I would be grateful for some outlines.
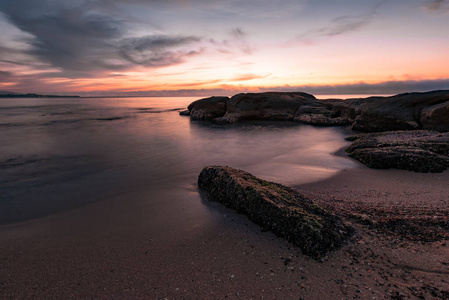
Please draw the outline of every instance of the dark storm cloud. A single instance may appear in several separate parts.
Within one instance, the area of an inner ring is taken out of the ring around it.
[[[32,55],[56,67],[69,70],[82,71],[91,71],[114,66],[101,57],[111,57],[111,41],[120,37],[122,25],[120,21],[107,16],[98,14],[90,10],[91,6],[88,1],[70,5],[57,1],[40,1],[20,0],[10,1],[6,0],[0,7],[11,23],[24,32],[29,33],[32,37],[26,40],[30,47],[27,53]],[[102,56],[97,55],[100,51]]]
[[[121,57],[134,64],[155,67],[166,66],[181,63],[185,57],[194,55],[199,53],[199,50],[192,50],[174,49],[177,47],[191,44],[200,41],[200,39],[196,37],[181,37],[159,36],[146,36],[146,37],[126,39],[122,41],[123,45],[119,51]]]
[[[156,5],[160,7],[177,7],[186,10],[206,12],[207,15],[212,16],[217,22],[217,18],[242,18],[259,20],[259,18],[272,19],[281,19],[287,16],[293,16],[302,11],[308,0],[284,0],[280,1],[266,0],[223,0],[219,1],[203,0],[128,0],[97,0],[110,7],[116,6],[124,3],[128,4],[147,5]]]
[[[42,76],[35,74],[22,74],[15,72],[8,72],[5,75],[4,72],[0,71],[0,82],[6,82],[11,83],[6,87],[0,89],[5,90],[11,92],[35,92],[40,90],[47,85],[43,81]]]
[[[57,16],[45,17],[37,20],[39,33],[34,30],[27,30],[37,38],[29,41],[32,47],[29,53],[48,61],[53,65],[65,69],[79,71],[91,71],[105,68],[108,69],[120,69],[124,65],[108,63],[106,58],[113,56],[113,39],[120,37],[119,27],[116,21],[103,16],[93,15],[83,15],[78,13],[74,16],[72,12],[64,12]]]
[[[16,48],[3,45],[0,42],[0,69],[8,69],[18,67],[31,67],[35,70],[48,70],[48,64],[42,63],[35,59],[29,57],[29,55],[24,55],[24,51]]]
[[[26,53],[39,60],[61,69],[63,73],[69,77],[84,77],[83,73],[108,70],[125,70],[136,64],[150,67],[155,66],[165,66],[181,62],[185,56],[196,54],[197,50],[170,49],[174,47],[185,46],[198,40],[197,38],[187,37],[149,36],[131,39],[125,37],[130,21],[117,14],[111,12],[120,1],[106,0],[96,0],[68,1],[46,0],[41,1],[29,0],[1,0],[0,9],[11,23],[24,32],[32,36],[23,40],[29,45]],[[146,1],[132,1],[136,3],[143,3]],[[103,12],[109,10],[107,14]]]

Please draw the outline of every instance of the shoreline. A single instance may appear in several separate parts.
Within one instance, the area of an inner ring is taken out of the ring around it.
[[[413,237],[405,239],[390,229],[402,229],[398,227],[369,227],[365,221],[390,220],[401,212],[400,217],[404,219],[417,213],[425,217],[437,211],[444,213],[441,217],[449,223],[449,196],[446,188],[449,181],[449,170],[442,173],[416,173],[408,171],[370,169],[347,155],[344,146],[331,154],[350,159],[353,165],[326,179],[307,183],[289,185],[323,206],[336,211],[355,225],[356,233],[352,241],[330,254],[327,261],[318,262],[303,255],[299,249],[270,232],[266,232],[245,217],[219,204],[204,199],[194,185],[169,189],[155,196],[149,187],[134,190],[61,213],[20,223],[0,226],[0,298],[44,298],[48,299],[67,298],[166,298],[171,299],[228,298],[327,299],[368,298],[380,299],[412,296],[430,298],[443,298],[449,294],[448,266],[449,247],[442,235],[449,231],[425,230],[424,234],[435,233],[436,240],[428,241]],[[358,215],[359,221],[350,216]]]
[[[309,299],[367,297],[373,298],[416,296],[443,298],[448,295],[449,285],[447,274],[449,246],[444,239],[431,242],[402,238],[398,235],[356,224],[357,233],[353,241],[332,253],[326,262],[317,262],[301,254],[299,250],[270,232],[261,232],[260,228],[245,217],[216,203],[201,200],[177,211],[169,210],[173,218],[191,218],[190,227],[175,230],[177,222],[167,223],[163,220],[146,220],[158,226],[150,231],[140,224],[144,218],[144,212],[135,222],[135,211],[125,205],[121,199],[101,201],[49,219],[23,224],[19,227],[0,230],[0,261],[1,295],[5,297],[30,298],[35,297],[56,298],[64,296],[68,298],[104,297],[115,298],[225,298],[259,298],[264,297],[284,299],[292,297]],[[370,207],[403,210],[427,212],[437,209],[441,212],[449,212],[448,194],[445,189],[449,180],[449,171],[426,174],[395,170],[375,170],[362,166],[345,170],[328,179],[293,187],[326,207],[331,206],[343,213],[353,213]],[[204,211],[209,220],[197,219],[197,209]],[[198,197],[197,191],[183,190],[186,196]],[[117,213],[124,214],[116,221]]]
[[[178,181],[167,180],[161,189],[155,189],[161,183],[155,180],[163,175],[145,178],[145,172],[135,175],[145,181],[137,185],[128,185],[119,193],[104,194],[102,200],[47,217],[0,227],[0,298],[36,299],[87,298],[161,299],[236,298],[252,299],[269,298],[285,299],[294,298],[310,299],[387,298],[399,299],[412,296],[425,299],[449,297],[448,267],[449,211],[449,172],[437,173],[416,173],[408,171],[370,169],[352,158],[348,168],[335,168],[336,174],[324,180],[292,185],[301,193],[339,214],[356,228],[356,234],[350,242],[330,254],[327,261],[318,262],[303,255],[299,249],[270,232],[266,232],[242,215],[202,197],[193,180],[201,171],[184,168],[189,171],[179,176]],[[313,172],[295,168],[295,174],[310,176]],[[295,143],[283,145],[296,153],[298,149]],[[341,147],[332,155],[348,157]],[[284,170],[267,166],[268,174]],[[252,164],[256,169],[261,160],[257,157]],[[240,151],[241,157],[245,158],[249,151]],[[181,170],[175,162],[172,170]],[[205,131],[195,131],[196,135],[203,135]],[[323,162],[323,155],[318,155],[318,161]],[[274,154],[280,148],[273,148]],[[326,155],[334,150],[326,150]]]
[[[449,226],[449,194],[446,187],[449,182],[449,171],[438,173],[418,173],[400,170],[379,170],[366,168],[345,169],[334,177],[318,182],[296,186],[294,187],[312,198],[321,205],[335,210],[346,217],[355,216],[352,220],[359,224],[357,241],[348,247],[352,249],[357,266],[357,271],[364,270],[375,275],[376,271],[381,276],[376,279],[376,285],[381,284],[385,289],[385,296],[407,297],[411,296],[440,299],[449,297],[449,281],[447,280],[449,260]],[[369,284],[369,281],[361,279],[363,284]],[[349,282],[355,283],[353,279],[347,278]]]

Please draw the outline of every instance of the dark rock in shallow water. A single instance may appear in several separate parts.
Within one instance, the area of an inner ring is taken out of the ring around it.
[[[353,122],[349,118],[345,117],[346,116],[342,117],[341,110],[335,106],[335,108],[328,104],[329,105],[315,106],[303,106],[298,109],[295,113],[293,120],[294,121],[312,125],[335,126],[342,126],[349,125]]]
[[[389,97],[372,97],[361,99],[353,99],[347,100],[347,109],[348,113],[354,120],[352,127],[353,130],[368,132],[397,131],[395,130],[415,130],[424,128],[432,130],[449,131],[449,91],[433,91],[422,93],[409,93],[401,94]]]
[[[218,123],[233,123],[242,120],[269,120],[294,121],[316,125],[348,125],[352,122],[346,117],[341,117],[343,106],[335,104],[339,100],[329,101],[330,102],[317,100],[313,95],[300,92],[267,92],[265,93],[258,93],[238,94],[230,98],[224,97],[214,97],[201,99],[192,103],[189,107],[190,115],[192,120],[211,120]]]
[[[264,228],[272,231],[279,236],[283,237],[301,249],[303,253],[317,259],[322,258],[330,251],[339,247],[352,235],[353,229],[345,224],[335,215],[318,206],[295,190],[281,185],[263,180],[241,170],[223,166],[210,166],[203,169],[199,176],[198,183],[199,187],[207,191],[210,200],[217,201],[246,215],[250,219]]]
[[[416,131],[402,131],[379,133],[369,133],[357,135],[349,138],[355,142],[346,149],[349,156],[354,158],[371,168],[383,169],[392,168],[422,172],[441,172],[449,168],[449,133],[444,133],[433,131],[418,130]]]
[[[319,105],[317,101],[313,95],[300,92],[290,92],[286,93],[276,92],[267,92],[265,93],[258,93],[238,94],[230,98],[226,106],[226,114],[220,118],[216,119],[217,122],[222,123],[232,123],[241,120],[279,120],[292,121],[295,113],[303,105],[313,106]]]
[[[192,103],[187,107],[190,112],[190,116],[191,120],[211,120],[215,118],[222,117],[226,112],[226,102],[228,101],[229,97],[211,97],[207,98],[201,99]]]
[[[214,97],[198,100],[189,105],[191,120],[210,120],[220,123],[232,123],[242,120],[271,120],[294,121],[314,125],[336,126],[351,125],[353,130],[365,132],[377,132],[401,130],[412,130],[425,129],[445,132],[449,131],[449,90],[420,93],[411,93],[401,94],[389,97],[374,97],[344,100],[338,99],[318,100],[312,95],[300,92],[275,92],[238,94],[230,98],[226,97]]]
[[[184,110],[179,113],[179,114],[185,116],[190,116],[190,111],[188,110]]]

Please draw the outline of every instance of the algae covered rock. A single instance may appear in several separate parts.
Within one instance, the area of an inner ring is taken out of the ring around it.
[[[210,166],[204,168],[200,174],[198,180],[199,187],[207,191],[210,200],[217,201],[246,215],[250,219],[265,229],[273,232],[299,247],[303,253],[317,259],[323,257],[329,252],[339,247],[352,235],[353,229],[345,224],[334,214],[318,206],[312,201],[293,189],[260,179],[244,171],[225,166]]]
[[[349,156],[361,162],[371,168],[382,169],[393,168],[418,172],[441,172],[449,168],[449,133],[443,133],[435,131],[418,130],[416,131],[401,131],[378,133],[369,133],[357,135],[349,138],[355,142],[345,150]]]

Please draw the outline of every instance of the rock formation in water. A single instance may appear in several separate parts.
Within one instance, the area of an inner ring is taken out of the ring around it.
[[[372,97],[361,99],[352,99],[347,102],[348,107],[347,114],[353,121],[352,129],[357,131],[368,132],[376,132],[400,130],[412,130],[423,129],[443,131],[449,131],[449,91],[433,91],[424,93],[411,93],[401,94],[389,97]]]
[[[222,166],[210,166],[204,168],[199,176],[198,183],[199,187],[207,191],[209,200],[217,201],[246,215],[253,221],[265,229],[269,230],[293,243],[301,249],[303,253],[316,259],[323,258],[330,251],[339,247],[352,235],[353,229],[343,223],[341,219],[332,213],[318,206],[295,190],[281,185],[263,180],[241,170]]]
[[[393,131],[381,133],[366,133],[353,136],[347,139],[354,141],[352,145],[346,149],[349,156],[354,158],[371,168],[383,169],[392,168],[422,172],[441,172],[449,168],[449,133],[421,130],[414,131]]]
[[[312,95],[299,92],[277,92],[238,94],[230,98],[226,97],[214,97],[198,100],[189,105],[190,116],[192,120],[209,120],[220,123],[231,123],[243,120],[275,120],[294,121],[308,124],[333,126],[338,125],[352,125],[353,130],[365,132],[376,132],[400,130],[411,130],[424,129],[442,131],[449,131],[449,91],[434,91],[423,93],[411,93],[401,94],[389,97],[374,97],[344,100],[338,99],[318,100]]]
[[[308,105],[313,105],[317,102],[314,96],[304,93],[280,93],[271,92],[258,94],[253,93],[245,94],[237,94],[229,99],[226,104],[226,111],[224,115],[216,119],[215,121],[221,123],[232,123],[241,120],[293,120],[295,113],[301,106]]]
[[[187,107],[190,112],[190,118],[193,120],[212,120],[216,118],[222,117],[226,112],[226,104],[229,99],[228,97],[214,97],[216,96],[198,100],[192,103]]]
[[[346,117],[341,117],[341,113],[343,100],[334,100],[326,102],[318,100],[312,95],[300,92],[268,92],[266,93],[258,93],[238,94],[230,98],[226,97],[212,97],[198,100],[189,105],[190,116],[192,120],[210,120],[219,123],[233,123],[242,120],[271,120],[294,121],[310,124],[319,125],[347,125],[351,123]]]
[[[318,100],[312,95],[299,92],[277,92],[238,94],[230,98],[226,97],[214,97],[198,100],[189,105],[188,109],[191,120],[208,120],[219,123],[231,123],[243,120],[277,120],[301,122],[306,124],[334,126],[345,125],[352,125],[352,129],[361,132],[373,132],[429,130],[443,132],[449,132],[449,90],[420,93],[408,93],[387,97],[373,97],[342,100],[338,99]],[[410,170],[421,172],[437,172],[447,169],[447,146],[449,141],[436,133],[423,132],[411,134],[401,133],[362,135],[358,136],[355,143],[347,150],[350,156],[373,168],[394,168]]]

